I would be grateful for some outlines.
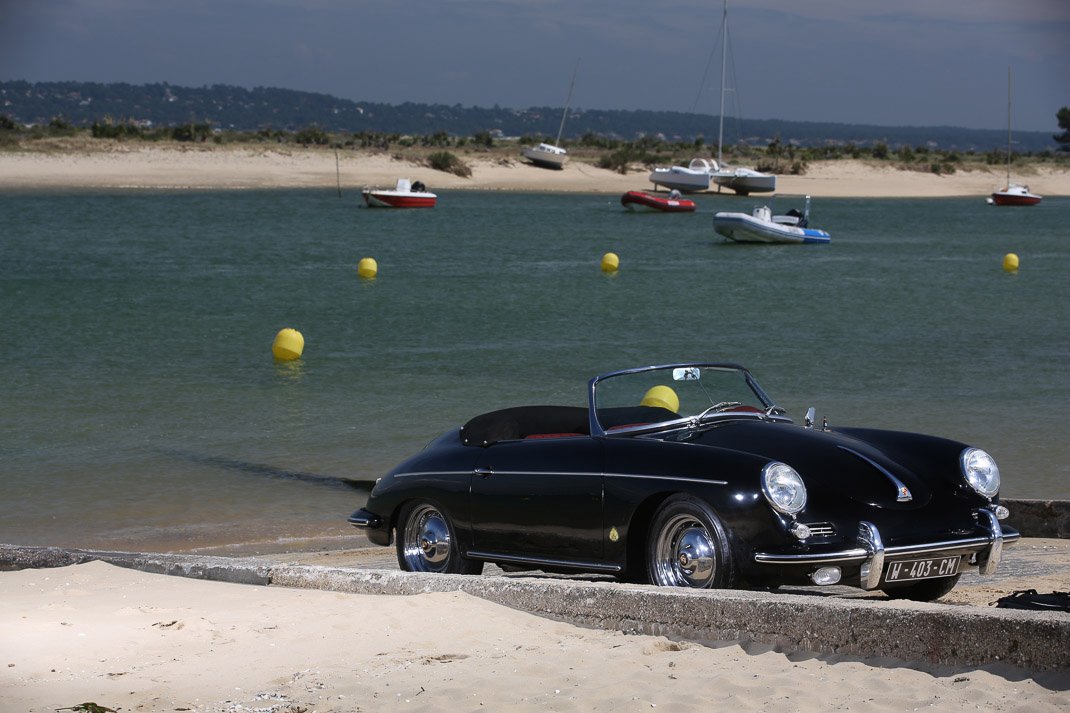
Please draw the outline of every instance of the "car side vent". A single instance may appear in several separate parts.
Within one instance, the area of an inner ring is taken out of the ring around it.
[[[805,523],[809,529],[811,534],[810,537],[830,537],[836,534],[835,528],[831,523],[825,522],[818,523]]]

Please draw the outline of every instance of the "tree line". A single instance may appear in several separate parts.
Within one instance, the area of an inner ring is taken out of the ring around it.
[[[264,87],[249,89],[226,85],[184,87],[163,83],[136,85],[121,83],[0,81],[0,111],[20,125],[46,126],[55,119],[84,129],[93,125],[136,126],[145,131],[161,127],[210,125],[215,130],[242,132],[273,130],[295,132],[313,126],[329,132],[429,135],[444,133],[451,136],[470,137],[485,131],[505,137],[555,136],[563,110],[557,107],[531,107],[523,109],[472,107],[408,103],[392,105],[343,99],[325,94]],[[901,146],[928,146],[932,149],[983,152],[1005,146],[1006,132],[948,127],[890,127],[762,119],[726,122],[733,145],[763,146],[776,139],[786,146],[809,147],[856,145],[871,147],[883,142],[895,150]],[[588,134],[627,141],[649,138],[684,143],[711,136],[718,118],[707,114],[659,111],[589,110],[571,109],[565,125],[565,138],[575,141]],[[1015,132],[1016,150],[1034,154],[1055,148],[1050,132]]]

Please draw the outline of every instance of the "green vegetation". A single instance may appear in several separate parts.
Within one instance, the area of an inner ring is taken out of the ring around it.
[[[406,134],[371,131],[330,131],[314,124],[293,131],[269,127],[243,131],[220,128],[208,122],[185,122],[172,126],[150,125],[106,117],[81,128],[57,116],[42,125],[24,126],[9,115],[0,115],[0,150],[48,150],[51,142],[61,146],[63,142],[171,142],[319,148],[347,151],[388,152],[400,159],[421,162],[433,168],[467,178],[473,172],[464,156],[497,157],[502,161],[518,160],[520,148],[543,140],[554,141],[539,134],[509,140],[487,130],[461,137],[441,130],[426,134]],[[851,143],[804,146],[777,136],[764,147],[741,143],[723,146],[723,158],[732,165],[750,165],[764,172],[804,174],[811,162],[850,159],[874,161],[901,169],[944,175],[1005,165],[1007,159],[1006,148],[994,148],[983,152],[940,150],[928,144],[894,146],[882,140],[870,145]],[[669,140],[663,137],[643,136],[631,141],[589,132],[574,140],[561,140],[572,160],[625,174],[666,165],[687,165],[693,157],[716,157],[717,145],[707,145],[702,136],[688,140]],[[1070,164],[1070,152],[1049,149],[1041,152],[1012,154],[1011,162]],[[1070,123],[1070,108],[1060,111],[1060,120]],[[1070,138],[1070,125],[1063,137]]]
[[[1061,134],[1053,136],[1054,140],[1060,144],[1059,151],[1070,151],[1070,107],[1063,107],[1058,111],[1056,116],[1059,128],[1064,130]]]
[[[471,168],[463,161],[453,154],[447,151],[439,151],[429,155],[427,161],[429,166],[433,169],[454,174],[463,177],[467,177],[471,176],[472,172]]]

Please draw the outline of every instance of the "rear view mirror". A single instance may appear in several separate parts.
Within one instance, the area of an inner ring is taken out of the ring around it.
[[[682,368],[675,368],[672,374],[674,381],[688,381],[699,380],[701,377],[701,369],[697,367],[684,367]]]

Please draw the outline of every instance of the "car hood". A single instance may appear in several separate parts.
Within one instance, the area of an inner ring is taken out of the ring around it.
[[[931,488],[919,474],[885,451],[869,442],[847,434],[762,421],[734,421],[713,425],[688,438],[689,443],[743,451],[788,464],[800,473],[810,490],[817,486],[866,505],[896,509],[915,509],[925,506],[932,498]]]

